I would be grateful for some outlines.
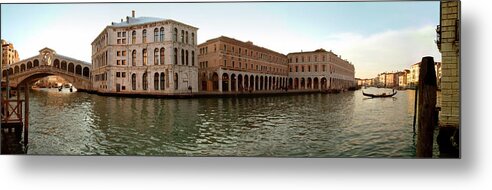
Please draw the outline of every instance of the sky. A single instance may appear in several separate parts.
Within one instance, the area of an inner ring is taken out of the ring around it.
[[[224,35],[243,41],[251,41],[255,44],[285,54],[290,52],[311,51],[321,48],[331,50],[354,64],[357,78],[372,78],[382,72],[401,71],[420,61],[423,56],[433,56],[436,61],[441,61],[441,56],[434,41],[436,37],[435,27],[439,24],[439,1],[399,1],[395,2],[333,2],[231,3],[108,3],[84,4],[1,4],[1,38],[14,44],[14,48],[18,50],[21,60],[37,55],[39,50],[45,47],[53,48],[57,53],[87,62],[91,60],[91,43],[106,26],[130,15],[132,10],[136,10],[136,17],[145,16],[176,20],[199,28],[197,35],[199,43]]]

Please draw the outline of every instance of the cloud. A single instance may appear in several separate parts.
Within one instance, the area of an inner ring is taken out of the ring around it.
[[[389,71],[400,71],[410,67],[410,65],[419,62],[423,56],[433,56],[436,61],[440,61],[441,56],[434,41],[436,35],[434,26],[427,26],[420,28],[407,29],[399,30],[390,30],[375,34],[365,36],[357,33],[342,33],[326,36],[323,41],[322,46],[332,50],[343,58],[347,59],[353,63],[356,69],[356,77],[365,78],[370,78],[374,77],[379,73]]]

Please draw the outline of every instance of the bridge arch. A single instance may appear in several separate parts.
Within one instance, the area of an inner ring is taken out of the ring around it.
[[[70,62],[68,65],[68,72],[75,73],[74,64]]]
[[[75,74],[82,75],[82,67],[80,65],[76,65],[75,72]]]
[[[39,55],[11,64],[9,69],[4,68],[2,71],[3,76],[2,81],[6,81],[7,74],[9,74],[9,85],[14,87],[21,84],[34,82],[34,80],[38,80],[46,76],[55,75],[63,78],[77,88],[83,90],[91,90],[92,86],[91,77],[92,64],[68,57],[56,54],[54,50],[47,48],[42,48]]]

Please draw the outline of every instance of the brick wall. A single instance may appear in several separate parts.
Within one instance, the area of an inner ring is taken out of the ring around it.
[[[442,56],[442,69],[441,90],[442,96],[441,101],[440,126],[459,126],[460,120],[460,77],[459,38],[459,27],[460,9],[460,5],[459,1],[445,0],[441,2],[441,45],[440,49]]]

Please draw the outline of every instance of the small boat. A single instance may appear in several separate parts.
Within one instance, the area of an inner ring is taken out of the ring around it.
[[[366,96],[373,98],[380,98],[391,97],[397,94],[397,90],[396,92],[394,89],[392,94],[381,93],[383,94],[372,94],[364,93],[362,90],[363,95]]]

